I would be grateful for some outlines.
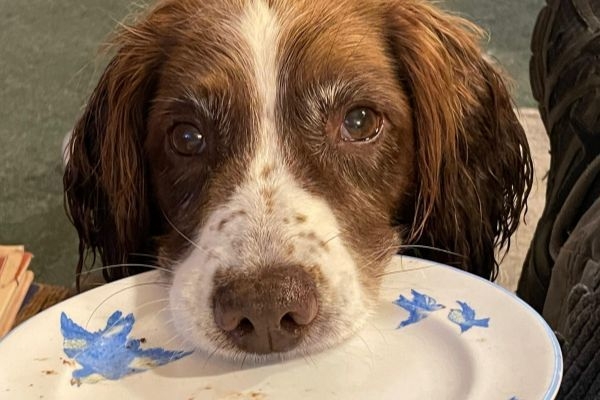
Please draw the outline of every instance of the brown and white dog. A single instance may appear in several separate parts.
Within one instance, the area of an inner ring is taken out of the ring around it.
[[[533,175],[527,142],[500,75],[485,61],[477,44],[479,32],[467,21],[443,13],[419,0],[163,0],[117,34],[114,54],[73,133],[65,179],[67,205],[80,237],[80,271],[88,254],[100,255],[108,280],[137,272],[135,253],[153,254],[158,265],[173,270],[169,305],[179,333],[198,348],[230,358],[238,354],[290,356],[324,349],[352,335],[365,321],[376,300],[379,283],[392,256],[407,246],[436,247],[449,252],[420,252],[423,257],[448,263],[490,279],[497,273],[496,251],[506,245],[519,220]]]

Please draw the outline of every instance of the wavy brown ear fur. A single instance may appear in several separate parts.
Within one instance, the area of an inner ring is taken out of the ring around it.
[[[77,283],[87,257],[91,256],[93,264],[98,254],[104,266],[112,266],[102,271],[107,280],[118,279],[131,272],[137,272],[135,266],[118,266],[131,262],[131,253],[145,251],[150,247],[153,228],[149,218],[151,203],[149,197],[142,149],[144,138],[146,112],[153,92],[165,45],[156,38],[168,38],[164,33],[156,30],[169,25],[160,21],[170,15],[167,5],[152,11],[151,15],[132,27],[123,27],[113,42],[116,54],[105,70],[72,134],[69,159],[64,175],[65,197],[66,206],[80,237]]]
[[[447,15],[418,0],[393,1],[396,12],[391,12],[390,42],[399,67],[400,78],[411,96],[418,155],[417,178],[419,183],[415,199],[415,215],[411,230],[411,243],[440,248],[455,252],[458,256],[435,252],[423,252],[421,256],[461,267],[486,278],[495,278],[498,264],[496,260],[497,251],[510,245],[510,237],[516,229],[531,187],[533,170],[526,136],[514,113],[509,95],[502,78],[483,58],[477,42],[481,34],[476,27],[463,19]]]

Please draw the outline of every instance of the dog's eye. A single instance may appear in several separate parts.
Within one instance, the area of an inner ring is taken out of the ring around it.
[[[191,156],[200,154],[204,149],[206,145],[204,136],[200,133],[199,129],[190,124],[182,123],[174,126],[171,131],[170,135],[171,145],[176,152],[182,155]]]
[[[356,107],[347,112],[344,118],[343,123],[340,129],[342,140],[350,142],[366,142],[375,138],[380,132],[383,126],[383,120],[382,116],[370,108],[366,107]]]

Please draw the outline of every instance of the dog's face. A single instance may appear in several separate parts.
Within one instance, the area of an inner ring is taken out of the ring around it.
[[[504,242],[515,227],[531,177],[527,146],[500,79],[481,57],[470,35],[455,25],[457,21],[415,1],[284,1],[250,0],[204,1],[163,1],[119,37],[117,50],[74,133],[65,179],[70,209],[84,246],[99,250],[106,264],[124,262],[135,252],[150,251],[161,265],[173,270],[169,305],[179,332],[199,348],[226,356],[238,354],[304,353],[331,346],[356,331],[374,306],[380,279],[387,264],[403,243],[419,243],[444,247],[465,257],[460,264],[488,277],[494,264],[493,245]],[[487,151],[496,151],[500,158],[490,161]]]
[[[367,316],[375,296],[378,278],[400,241],[393,225],[394,214],[413,181],[412,126],[407,98],[384,46],[383,32],[375,28],[379,13],[351,2],[341,8],[328,6],[323,2],[268,4],[262,1],[240,2],[226,14],[221,6],[204,7],[202,21],[188,32],[190,39],[176,44],[162,67],[148,120],[147,159],[158,204],[176,228],[192,240],[187,242],[173,229],[159,241],[162,256],[177,261],[171,295],[176,323],[201,347],[209,348],[220,342],[224,350],[237,347],[256,352],[287,351],[296,345],[303,349],[326,346],[355,330]],[[278,299],[279,291],[298,291],[297,299]],[[260,303],[247,307],[228,298],[239,297],[241,303]],[[322,10],[319,25],[315,25],[316,10]],[[277,276],[274,282],[264,283],[272,275]],[[223,335],[223,326],[234,329]],[[289,326],[281,327],[287,315]]]

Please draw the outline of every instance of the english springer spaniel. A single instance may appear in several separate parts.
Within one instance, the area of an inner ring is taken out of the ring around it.
[[[313,352],[333,345],[352,335],[366,320],[375,303],[380,282],[393,255],[411,248],[421,249],[419,256],[450,264],[490,279],[496,275],[498,250],[506,247],[519,221],[532,180],[532,166],[526,137],[515,115],[502,76],[485,60],[477,43],[481,32],[468,21],[442,12],[420,0],[163,0],[120,29],[113,42],[113,55],[72,134],[64,179],[68,209],[80,236],[80,272],[89,257],[99,255],[109,280],[137,272],[138,254],[151,254],[157,265],[170,270],[170,308],[178,332],[198,348],[227,358],[242,353],[265,359]]]

